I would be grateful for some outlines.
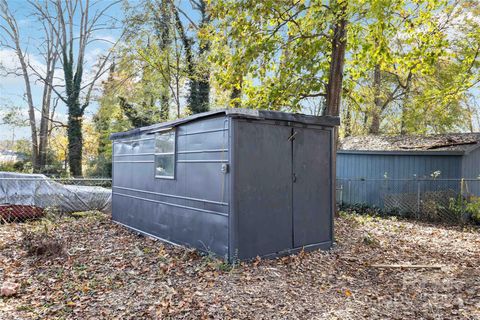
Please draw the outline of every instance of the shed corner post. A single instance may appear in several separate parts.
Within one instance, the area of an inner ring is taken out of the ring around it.
[[[334,223],[335,219],[339,214],[337,209],[336,196],[337,181],[336,172],[337,146],[339,137],[338,132],[338,127],[334,125],[332,128],[331,159],[332,163],[331,168],[331,189],[332,195],[331,200],[332,198],[331,229],[331,246],[335,241],[335,230]]]
[[[421,194],[420,181],[417,177],[415,180],[417,187],[417,207],[416,218],[418,219],[420,217],[421,213],[420,214],[421,204]]]
[[[236,183],[236,177],[237,167],[236,154],[237,140],[236,129],[237,121],[233,117],[227,116],[229,124],[229,162],[229,173],[230,177],[229,182],[229,212],[228,235],[228,261],[231,263],[236,263],[235,260],[239,258],[238,245],[238,219],[236,207],[237,200]]]

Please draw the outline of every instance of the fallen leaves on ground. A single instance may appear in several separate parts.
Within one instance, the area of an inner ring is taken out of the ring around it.
[[[139,319],[246,319],[347,319],[370,318],[412,319],[447,319],[461,318],[480,319],[480,234],[478,229],[348,215],[336,219],[335,230],[337,244],[333,250],[308,252],[272,260],[258,260],[237,265],[233,269],[220,260],[198,254],[194,251],[170,246],[154,240],[136,235],[110,221],[108,217],[97,214],[75,219],[64,219],[58,222],[54,233],[65,242],[66,255],[43,257],[29,256],[22,246],[22,229],[41,222],[0,225],[0,284],[5,282],[20,284],[15,296],[0,298],[0,319]],[[373,268],[372,264],[441,264],[442,269],[401,269]]]

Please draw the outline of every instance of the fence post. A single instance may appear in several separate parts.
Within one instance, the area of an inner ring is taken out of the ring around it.
[[[351,179],[349,179],[348,182],[348,203],[351,204]]]
[[[343,205],[343,184],[341,184],[340,187],[340,204]]]
[[[464,178],[461,178],[460,183],[460,197],[459,197],[461,208],[461,221],[464,222],[464,218],[466,214],[466,202],[464,199],[465,190],[464,189],[464,182],[465,184]]]
[[[416,215],[417,213],[417,218],[421,217],[420,216],[420,204],[421,200],[420,185],[420,180],[416,179],[417,187],[417,210]]]

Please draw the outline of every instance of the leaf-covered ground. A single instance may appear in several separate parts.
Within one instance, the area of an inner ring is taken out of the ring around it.
[[[40,227],[38,223],[0,225],[0,282],[11,281],[21,285],[16,296],[0,298],[0,319],[197,319],[201,318],[232,319],[349,319],[372,318],[415,319],[480,319],[480,231],[474,228],[449,227],[413,222],[355,216],[343,216],[336,220],[336,248],[328,252],[317,251],[268,261],[258,260],[231,268],[219,260],[199,255],[192,251],[168,246],[148,238],[138,236],[111,222],[107,217],[92,215],[75,220],[70,218],[59,222],[49,230],[64,241],[67,253],[61,256],[43,257],[29,256],[23,246],[23,228]],[[371,264],[441,264],[441,269],[410,269],[374,268]]]

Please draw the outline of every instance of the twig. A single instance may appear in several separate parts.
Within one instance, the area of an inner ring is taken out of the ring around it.
[[[393,264],[389,265],[385,264],[374,264],[369,266],[376,268],[399,268],[418,269],[441,269],[442,267],[442,265],[419,265],[399,264]]]

